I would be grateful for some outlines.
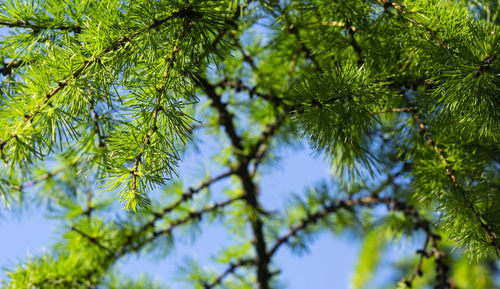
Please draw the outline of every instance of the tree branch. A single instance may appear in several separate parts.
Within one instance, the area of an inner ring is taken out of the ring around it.
[[[222,202],[217,203],[196,211],[189,212],[188,216],[170,222],[169,226],[164,229],[153,231],[153,233],[150,237],[145,239],[134,245],[130,248],[124,248],[119,256],[123,255],[129,251],[137,252],[139,250],[146,244],[150,243],[157,238],[162,235],[167,235],[171,233],[175,228],[181,225],[197,219],[201,219],[204,214],[221,209],[235,202],[243,199],[243,196],[239,196],[227,200]]]
[[[15,69],[27,64],[26,61],[22,60],[12,60],[14,61],[2,63],[4,64],[3,65],[0,69],[0,73],[4,76],[12,75],[11,74],[13,69]]]
[[[158,211],[153,213],[154,218],[150,221],[141,227],[137,232],[145,231],[149,228],[154,227],[155,223],[162,218],[166,216],[168,213],[177,208],[183,203],[188,200],[192,199],[194,195],[195,195],[211,185],[232,175],[235,174],[235,170],[229,170],[229,171],[218,176],[209,179],[201,183],[195,188],[190,188],[185,192],[181,196],[177,201],[175,201],[162,209]]]
[[[113,255],[116,253],[109,248],[101,244],[95,237],[91,236],[77,228],[73,226],[71,226],[70,229],[75,232],[79,234],[89,241],[93,244],[102,249],[109,252],[112,256]]]
[[[243,147],[241,137],[237,133],[233,121],[234,116],[227,110],[226,104],[221,101],[220,96],[216,93],[215,86],[210,84],[208,81],[200,76],[198,76],[194,79],[197,83],[203,90],[207,96],[211,101],[211,106],[217,110],[219,114],[219,120],[220,124],[224,127],[226,133],[230,139],[232,146],[239,150],[239,151],[243,151]]]
[[[261,210],[257,197],[257,190],[256,186],[252,180],[252,177],[248,169],[248,157],[241,154],[244,149],[242,142],[242,138],[237,134],[236,129],[233,123],[233,115],[227,109],[227,105],[221,101],[220,97],[215,90],[215,86],[208,83],[209,82],[199,75],[196,79],[211,101],[211,105],[216,109],[219,115],[219,122],[224,127],[225,131],[229,138],[233,147],[237,150],[236,155],[238,162],[236,173],[241,180],[245,199],[249,206],[255,211],[255,215],[251,217],[251,223],[252,229],[255,239],[256,258],[255,262],[257,267],[257,282],[260,289],[269,289],[269,284],[270,274],[268,268],[269,260],[266,254],[266,244],[263,232],[263,223],[258,214]]]
[[[226,269],[221,273],[210,283],[204,283],[202,284],[204,289],[210,289],[215,287],[216,286],[221,284],[225,278],[234,273],[237,268],[254,264],[256,260],[252,259],[241,259],[236,262],[232,263],[230,263],[227,269]]]
[[[17,21],[11,22],[0,21],[0,26],[3,26],[13,28],[26,28],[31,29],[35,31],[44,30],[64,30],[79,33],[81,32],[81,26],[75,24],[55,26],[46,25],[34,24],[27,21],[19,20],[15,20]]]
[[[446,276],[447,266],[443,263],[444,254],[437,249],[437,241],[441,238],[431,232],[431,223],[420,216],[418,212],[414,207],[396,199],[388,197],[383,198],[379,197],[375,194],[372,195],[355,199],[342,200],[338,200],[326,206],[321,210],[308,216],[296,225],[291,227],[290,230],[277,240],[268,252],[268,256],[273,256],[281,246],[288,242],[290,239],[309,226],[316,223],[325,217],[342,209],[351,209],[357,206],[372,206],[381,204],[385,204],[389,210],[401,211],[408,217],[414,219],[415,229],[422,229],[427,233],[426,244],[424,247],[424,253],[419,261],[415,270],[410,279],[402,281],[410,287],[417,275],[421,275],[421,265],[423,257],[427,256],[425,249],[429,240],[432,241],[432,249],[431,253],[436,257],[436,272],[438,273],[437,280],[440,288],[450,288]]]

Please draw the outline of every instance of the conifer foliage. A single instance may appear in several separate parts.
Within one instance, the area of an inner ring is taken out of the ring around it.
[[[0,2],[1,81],[0,86],[0,192],[2,209],[47,207],[63,225],[58,242],[46,253],[26,259],[6,269],[5,288],[160,288],[146,277],[132,280],[118,273],[115,265],[128,255],[166,257],[178,241],[195,236],[210,222],[220,222],[227,227],[227,238],[233,242],[214,261],[226,268],[215,272],[193,261],[184,266],[182,276],[185,288],[281,288],[280,265],[273,257],[285,247],[298,250],[308,249],[316,232],[347,233],[363,241],[351,288],[493,288],[499,286],[497,278],[500,247],[500,37],[498,1],[489,0],[338,0],[80,0],[5,0]],[[259,180],[274,169],[281,149],[306,143],[330,161],[335,176],[291,197],[283,210],[270,210],[261,200]],[[422,240],[420,249],[402,256],[393,266],[396,278],[371,284],[388,248],[403,239]],[[179,174],[179,164],[195,153],[212,168],[196,182]],[[219,152],[206,152],[202,139],[217,139]],[[216,183],[226,188],[216,192],[209,189]]]

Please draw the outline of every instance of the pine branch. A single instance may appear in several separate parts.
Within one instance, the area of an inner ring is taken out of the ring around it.
[[[46,173],[41,177],[37,179],[29,181],[19,185],[11,185],[10,187],[15,190],[22,191],[23,191],[23,189],[31,187],[36,185],[42,182],[46,181],[50,179],[54,176],[64,171],[64,170],[60,169],[62,170],[50,171]]]
[[[219,87],[225,89],[229,88],[233,89],[237,92],[246,91],[251,99],[255,96],[258,96],[264,99],[269,99],[272,97],[271,96],[261,93],[257,91],[257,87],[250,87],[245,85],[241,79],[236,80],[232,81],[226,79],[218,83],[214,84],[214,86]]]
[[[445,254],[438,249],[438,242],[442,238],[438,235],[432,234],[429,228],[428,223],[424,223],[424,231],[426,231],[426,236],[423,248],[416,251],[416,253],[420,255],[420,257],[410,277],[401,281],[405,286],[405,288],[412,288],[414,282],[417,277],[422,277],[424,273],[422,267],[424,259],[428,259],[434,256],[436,265],[435,268],[436,278],[436,286],[433,288],[440,289],[449,289],[453,288],[452,284],[447,278],[448,267],[445,263]],[[428,251],[427,249],[430,243],[430,248]]]
[[[228,172],[205,181],[195,188],[191,188],[177,201],[157,212],[153,213],[154,221],[150,222],[129,234],[121,245],[117,246],[115,250],[107,249],[94,238],[83,232],[75,227],[71,227],[72,230],[80,234],[91,242],[100,247],[106,251],[106,257],[110,265],[115,263],[118,259],[130,253],[137,252],[145,246],[153,241],[162,235],[169,234],[176,228],[193,220],[201,219],[203,215],[223,208],[230,205],[239,200],[242,200],[242,196],[236,197],[208,206],[197,211],[190,212],[186,217],[180,218],[172,221],[166,229],[156,231],[149,237],[141,240],[137,238],[146,233],[155,226],[156,222],[163,217],[169,212],[181,205],[184,201],[189,199],[197,193],[214,183],[227,177],[235,173],[233,172]],[[61,282],[65,280],[66,276],[57,276],[54,278],[47,278],[36,284],[40,285],[48,283]],[[102,268],[98,266],[93,266],[91,270],[88,272],[88,276],[92,276],[99,272]]]
[[[68,168],[67,167],[63,167],[63,168],[56,169],[49,171],[48,171],[40,177],[36,179],[28,181],[24,183],[17,185],[11,185],[10,188],[20,191],[35,186],[40,183],[51,179],[55,176],[61,173],[66,172]],[[76,167],[79,162],[80,161],[76,160],[74,161],[73,161],[69,164],[72,168]]]
[[[270,142],[272,138],[283,124],[285,121],[288,114],[285,110],[276,116],[275,122],[271,124],[267,124],[264,130],[261,134],[259,141],[252,148],[247,156],[248,161],[254,160],[253,165],[250,171],[250,175],[253,177],[256,174],[258,167],[261,163],[268,148]]]
[[[425,33],[426,33],[429,38],[429,40],[436,44],[439,47],[445,48],[449,53],[454,53],[450,50],[451,46],[443,40],[437,37],[435,32],[431,28],[426,26],[416,19],[407,14],[412,13],[406,10],[406,3],[399,4],[394,1],[390,0],[377,0],[377,2],[383,4],[384,7],[392,7],[402,15],[406,16],[410,23],[411,23],[420,29]]]
[[[99,115],[97,114],[96,107],[95,109],[96,103],[95,98],[92,98],[90,104],[91,117],[93,122],[94,129],[94,133],[97,135],[98,141],[98,147],[100,148],[104,148],[105,144],[104,142],[104,138],[101,132],[101,130],[99,124]]]
[[[58,82],[56,87],[55,87],[45,94],[42,102],[38,104],[33,112],[26,114],[22,122],[25,123],[40,113],[40,109],[49,103],[53,96],[62,91],[69,84],[70,80],[79,78],[84,71],[93,64],[98,62],[101,57],[108,53],[123,47],[141,34],[155,29],[166,24],[174,18],[182,18],[193,9],[190,5],[173,13],[169,16],[159,20],[154,19],[153,23],[135,32],[123,36],[116,40],[108,47],[99,53],[97,57],[91,57],[84,60],[81,66],[70,74],[71,76]],[[2,156],[3,149],[7,143],[17,136],[13,135],[0,142],[0,156]]]
[[[497,252],[500,252],[500,243],[498,242],[498,238],[496,234],[490,225],[486,222],[484,218],[480,212],[478,207],[468,198],[467,193],[463,187],[459,184],[455,175],[455,169],[450,165],[443,149],[438,148],[429,131],[424,121],[417,112],[413,112],[413,118],[418,122],[419,131],[424,137],[426,141],[426,145],[432,148],[438,155],[441,161],[445,167],[446,173],[450,180],[454,188],[458,190],[464,199],[467,203],[468,208],[470,209],[479,225],[483,228],[491,240],[488,242],[496,248]]]
[[[207,96],[211,101],[211,106],[217,110],[219,114],[219,121],[220,125],[224,127],[226,133],[230,139],[232,146],[239,150],[239,151],[243,151],[243,147],[241,137],[237,133],[233,121],[234,116],[227,110],[226,104],[221,101],[220,96],[216,93],[215,86],[210,84],[208,81],[200,76],[196,76],[195,80],[197,83],[203,90]]]
[[[290,33],[294,35],[298,42],[302,50],[305,54],[306,58],[310,59],[314,64],[319,72],[323,73],[323,71],[318,61],[315,56],[311,50],[305,43],[300,34],[300,32],[296,25],[293,24],[290,19],[288,15],[285,11],[281,11],[284,16],[286,28]]]
[[[349,42],[351,46],[354,50],[358,58],[358,62],[357,62],[359,66],[363,65],[364,63],[363,59],[362,50],[360,46],[355,37],[355,27],[353,27],[349,21],[346,21],[345,26],[345,27],[348,31],[350,37]]]
[[[384,113],[401,112],[411,112],[415,111],[415,107],[411,106],[410,107],[396,108],[391,108],[383,110],[378,111],[377,113]]]

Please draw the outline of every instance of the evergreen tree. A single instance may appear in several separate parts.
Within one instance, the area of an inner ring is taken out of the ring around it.
[[[49,206],[65,226],[59,240],[50,251],[7,269],[6,288],[158,288],[151,281],[128,279],[114,271],[114,264],[129,254],[165,256],[179,240],[218,218],[227,225],[233,245],[225,249],[216,260],[227,268],[216,273],[191,262],[185,271],[186,288],[279,288],[279,263],[273,258],[283,246],[298,250],[310,247],[310,239],[320,231],[348,232],[363,241],[351,287],[366,288],[389,245],[402,238],[422,239],[422,247],[411,257],[402,257],[395,270],[400,281],[386,284],[390,288],[492,288],[500,286],[495,278],[500,250],[500,38],[498,1],[488,0],[466,1],[436,0],[294,0],[134,0],[37,0],[4,0],[0,2],[2,73],[0,100],[0,193],[4,208]],[[281,149],[305,142],[320,154],[326,155],[337,175],[292,198],[283,211],[270,211],[259,197],[259,178],[272,170]],[[197,183],[188,183],[177,175],[177,168],[187,152],[202,147],[203,136],[214,136],[224,144],[210,162],[214,168]],[[210,187],[217,182],[226,185],[223,193],[211,194]],[[123,208],[126,213],[108,213]]]

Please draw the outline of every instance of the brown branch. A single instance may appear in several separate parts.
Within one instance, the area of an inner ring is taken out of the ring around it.
[[[74,24],[66,25],[68,26],[62,25],[57,26],[43,25],[30,23],[29,21],[17,20],[13,22],[10,22],[0,21],[0,26],[10,27],[11,28],[24,28],[31,29],[35,31],[44,30],[58,30],[69,31],[77,33],[80,33],[82,28],[78,25]]]
[[[44,181],[46,181],[59,174],[64,172],[68,169],[66,168],[61,168],[46,172],[45,174],[37,179],[31,180],[21,184],[17,185],[11,185],[10,188],[20,191],[21,191],[26,188],[32,187]],[[78,163],[78,161],[73,161],[70,165],[72,166],[70,167],[75,167]]]
[[[105,146],[104,141],[99,124],[99,116],[97,113],[95,106],[96,106],[95,100],[93,97],[90,103],[90,109],[92,117],[94,129],[94,133],[97,135],[98,141],[98,146],[99,148],[103,148]]]
[[[226,79],[218,83],[214,84],[214,86],[224,88],[224,89],[229,88],[235,89],[236,92],[246,91],[251,99],[255,96],[258,96],[264,99],[270,99],[273,97],[271,96],[257,91],[257,87],[251,87],[247,86],[239,79],[235,81],[231,81]]]
[[[272,138],[283,124],[288,116],[288,112],[285,110],[277,115],[275,122],[271,124],[267,124],[259,139],[257,143],[252,148],[247,156],[248,161],[254,160],[253,165],[250,171],[250,175],[253,177],[256,174],[258,167],[261,163],[264,157],[267,150],[269,144]]]
[[[417,250],[417,254],[421,255],[413,271],[411,276],[407,279],[403,279],[401,282],[405,284],[405,288],[411,288],[413,284],[413,283],[417,276],[422,276],[423,274],[422,267],[423,261],[424,259],[429,257],[426,251],[430,240],[430,235],[426,235],[425,241],[424,244],[423,249],[419,250]]]
[[[3,63],[3,65],[0,69],[0,73],[4,76],[12,75],[11,74],[13,69],[15,69],[27,64],[27,62],[23,60],[14,60],[10,62]]]
[[[232,146],[239,150],[239,151],[243,151],[243,147],[241,137],[237,133],[233,121],[234,116],[227,110],[227,105],[221,101],[220,96],[216,93],[215,86],[210,84],[208,81],[200,76],[196,76],[195,80],[199,86],[203,89],[207,96],[211,101],[211,106],[217,110],[219,114],[219,120],[220,124],[224,127],[226,133],[230,139]]]
[[[10,187],[15,190],[21,191],[26,188],[34,186],[44,181],[46,181],[50,179],[57,174],[63,172],[63,170],[57,170],[55,171],[51,171],[46,173],[41,177],[37,179],[26,182],[19,185],[11,185]]]

